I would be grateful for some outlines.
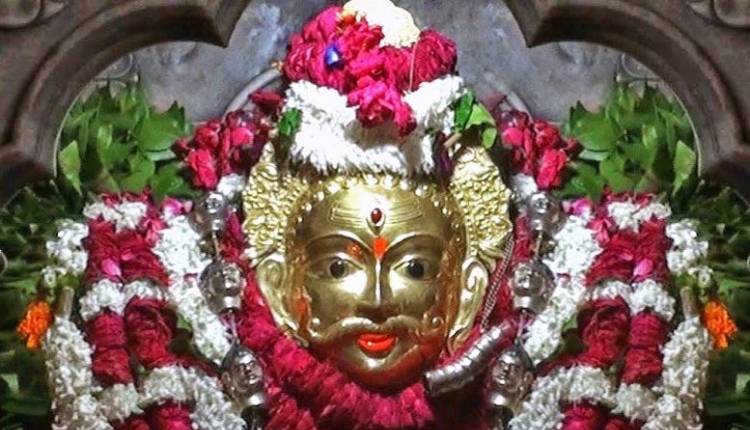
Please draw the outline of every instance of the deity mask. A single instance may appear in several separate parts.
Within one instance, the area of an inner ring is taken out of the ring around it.
[[[394,390],[417,381],[424,371],[432,367],[443,352],[452,352],[467,339],[483,301],[487,281],[510,230],[507,206],[511,194],[500,179],[498,170],[481,147],[469,147],[458,157],[453,179],[446,186],[426,177],[409,179],[388,174],[353,174],[325,175],[295,173],[276,163],[272,147],[268,145],[259,164],[252,171],[245,194],[246,230],[250,244],[249,256],[256,267],[258,282],[277,324],[320,358],[332,361],[355,381],[367,387]]]

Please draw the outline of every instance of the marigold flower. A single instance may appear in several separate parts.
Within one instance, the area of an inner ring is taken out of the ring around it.
[[[24,317],[17,329],[19,335],[26,340],[26,344],[29,349],[38,349],[41,345],[41,340],[44,335],[50,326],[53,318],[50,306],[45,300],[37,300],[29,304]]]
[[[712,299],[706,305],[703,312],[703,317],[704,323],[714,341],[714,346],[719,349],[726,349],[729,344],[728,339],[738,331],[736,324],[732,319],[726,306],[720,301],[716,299]]]

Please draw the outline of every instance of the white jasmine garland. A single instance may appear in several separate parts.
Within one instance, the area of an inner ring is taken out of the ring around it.
[[[210,262],[208,257],[200,248],[199,244],[202,237],[193,227],[187,216],[181,215],[168,220],[168,227],[159,231],[159,238],[153,248],[153,252],[157,255],[168,273],[173,280],[189,275],[199,275]]]
[[[94,284],[88,292],[79,301],[80,309],[79,311],[84,321],[88,321],[107,309],[117,314],[123,314],[126,306],[133,298],[137,296],[144,299],[166,300],[166,295],[162,289],[150,281],[144,280],[134,281],[125,285],[105,279]]]
[[[195,405],[190,415],[194,428],[203,430],[226,429],[245,429],[245,423],[239,414],[235,411],[223,392],[221,386],[217,380],[206,375],[197,369],[177,366],[168,366],[153,370],[144,380],[140,392],[140,406],[145,407],[167,401],[173,401],[177,403],[191,403]]]
[[[122,284],[105,279],[94,284],[86,294],[79,300],[80,309],[79,311],[84,321],[88,321],[106,309],[108,309],[117,314],[122,314],[127,303],[125,296],[122,290]]]
[[[171,284],[167,291],[169,302],[175,307],[176,311],[190,323],[193,330],[193,337],[196,347],[209,359],[219,364],[229,351],[231,344],[225,325],[215,313],[211,311],[199,287],[197,277],[188,277],[183,280],[179,280]]]
[[[566,323],[575,316],[587,298],[587,290],[584,284],[584,275],[602,250],[596,239],[594,231],[586,227],[587,219],[581,216],[571,215],[566,220],[559,232],[555,234],[554,239],[557,244],[554,250],[544,258],[544,262],[555,275],[555,287],[545,308],[528,327],[525,338],[524,347],[532,360],[537,364],[552,355],[562,343],[562,330]]]
[[[236,198],[243,190],[246,184],[247,179],[246,176],[235,174],[229,174],[221,178],[217,186],[216,191],[223,195],[226,199],[230,201]]]
[[[135,229],[148,212],[148,206],[142,202],[135,202],[125,201],[111,206],[103,202],[98,202],[92,203],[86,206],[83,211],[84,216],[90,219],[95,219],[101,216],[105,220],[114,224],[116,231],[121,231],[127,229]]]
[[[88,253],[84,248],[82,242],[89,235],[89,230],[86,224],[67,219],[63,219],[58,222],[57,240],[47,241],[45,245],[48,257],[54,262],[42,269],[42,277],[47,286],[54,287],[57,283],[57,278],[67,275],[80,276],[85,270],[88,259]]]
[[[615,396],[615,406],[611,412],[615,414],[620,414],[633,421],[637,420],[646,421],[654,411],[656,406],[657,396],[651,389],[639,384],[621,384]]]
[[[122,421],[131,416],[143,413],[143,411],[138,404],[140,399],[136,387],[132,384],[115,384],[103,390],[98,396],[99,406],[99,413],[105,417],[109,421]]]
[[[383,32],[384,37],[380,46],[409,47],[419,40],[421,32],[416,25],[412,16],[407,10],[397,7],[391,0],[351,0],[344,5],[343,10],[346,12],[355,14],[359,17],[363,17],[367,19],[368,24],[381,27]]]
[[[632,315],[635,315],[649,309],[668,322],[674,317],[676,300],[666,291],[662,285],[651,279],[642,282],[630,285],[616,280],[610,280],[600,283],[590,294],[589,300],[608,299],[614,299],[620,296],[628,305]]]
[[[512,187],[515,193],[515,197],[516,203],[524,203],[534,194],[538,191],[538,187],[534,178],[525,174],[518,174],[512,177]]]
[[[699,266],[699,261],[707,255],[709,245],[707,241],[702,241],[698,239],[697,224],[696,220],[684,220],[667,225],[666,234],[672,241],[672,246],[670,250],[667,254],[667,260],[670,271],[676,274],[683,274],[687,273],[696,276],[701,274],[710,276],[710,269],[704,266]]]
[[[562,423],[564,416],[560,408],[561,402],[577,403],[585,400],[604,405],[612,406],[614,402],[614,391],[612,381],[603,370],[587,366],[574,366],[567,369],[557,369],[549,375],[536,380],[530,393],[522,405],[521,412],[510,421],[510,429],[521,430],[547,430],[558,429]]]
[[[671,210],[669,206],[657,202],[653,202],[643,205],[631,202],[613,202],[608,204],[607,209],[609,214],[613,219],[620,229],[627,229],[638,230],[641,224],[654,218],[661,219],[665,219],[671,216]]]
[[[347,97],[332,89],[318,86],[308,81],[293,82],[286,94],[286,109],[298,109],[302,111],[301,123],[290,150],[290,156],[294,161],[308,163],[318,171],[324,173],[338,172],[343,173],[353,171],[375,173],[385,172],[398,175],[431,174],[435,168],[432,149],[434,136],[432,132],[441,131],[449,135],[454,121],[454,111],[450,108],[465,92],[463,80],[457,76],[450,76],[424,83],[415,91],[404,95],[404,101],[412,108],[417,124],[416,129],[406,137],[398,137],[391,123],[375,128],[365,128],[356,119],[357,107],[348,106]]]
[[[95,382],[91,368],[92,364],[91,360],[92,348],[85,340],[83,335],[76,325],[65,318],[57,317],[45,336],[43,343],[49,382],[52,390],[52,406],[55,411],[54,429],[84,428],[102,430],[111,428],[107,420],[99,413],[98,403],[94,395],[101,390]]]
[[[596,233],[587,227],[588,221],[586,217],[575,215],[569,215],[560,231],[554,235],[554,240],[557,244],[554,250],[548,255],[544,257],[544,262],[554,274],[572,276],[583,276],[593,264],[596,258],[602,251],[596,239]]]

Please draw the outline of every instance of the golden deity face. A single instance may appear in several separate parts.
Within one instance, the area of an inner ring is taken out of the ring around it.
[[[428,179],[405,179],[384,175],[347,175],[307,178],[283,174],[268,153],[252,173],[245,194],[246,230],[251,244],[249,255],[255,266],[259,285],[277,324],[320,358],[330,360],[359,384],[378,389],[397,389],[416,382],[438,359],[443,351],[451,352],[465,340],[474,324],[483,300],[489,275],[510,230],[507,214],[509,192],[499,180],[496,167],[488,160],[470,152],[465,163],[455,170],[461,175],[451,186],[441,185]],[[488,194],[473,196],[474,191]]]
[[[303,216],[289,247],[290,279],[294,302],[289,304],[298,327],[298,335],[310,344],[313,351],[334,361],[356,381],[369,386],[392,386],[394,382],[405,383],[413,382],[427,366],[435,362],[445,345],[449,327],[456,317],[461,275],[460,264],[464,255],[463,233],[460,222],[450,220],[457,213],[448,197],[431,190],[434,198],[420,197],[413,191],[363,184],[336,192],[317,203]]]

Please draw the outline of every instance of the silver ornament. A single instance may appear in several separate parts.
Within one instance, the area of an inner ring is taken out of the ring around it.
[[[491,408],[496,414],[505,415],[509,412],[513,414],[517,413],[533,381],[533,366],[528,356],[521,346],[517,345],[507,349],[497,357],[491,368],[490,375],[490,384],[488,402]]]
[[[215,313],[220,314],[226,311],[239,309],[241,305],[241,295],[244,288],[245,282],[242,271],[237,265],[220,259],[216,259],[205,268],[200,278],[200,287],[208,303],[210,309]]]
[[[442,367],[426,372],[424,376],[425,384],[431,396],[435,397],[461,388],[470,383],[487,368],[498,346],[509,329],[506,323],[491,328],[480,336],[471,348],[455,361]]]
[[[548,267],[541,262],[536,260],[519,264],[515,269],[512,277],[510,281],[510,286],[514,296],[513,299],[514,307],[518,310],[524,310],[536,314],[540,313],[545,307],[554,288],[553,276]]]
[[[248,429],[261,429],[265,418],[265,411],[267,400],[265,391],[263,370],[259,361],[250,349],[235,342],[223,362],[221,369],[221,380],[225,390],[228,395],[242,411],[242,415],[248,424]]]
[[[527,204],[527,212],[530,229],[536,233],[543,233],[550,236],[555,234],[564,220],[565,215],[558,201],[547,193],[543,192],[536,192],[529,197]]]
[[[229,203],[223,194],[216,192],[210,192],[198,201],[195,208],[192,213],[193,222],[203,231],[207,233],[217,233],[223,230],[225,226],[227,217],[229,214]]]

